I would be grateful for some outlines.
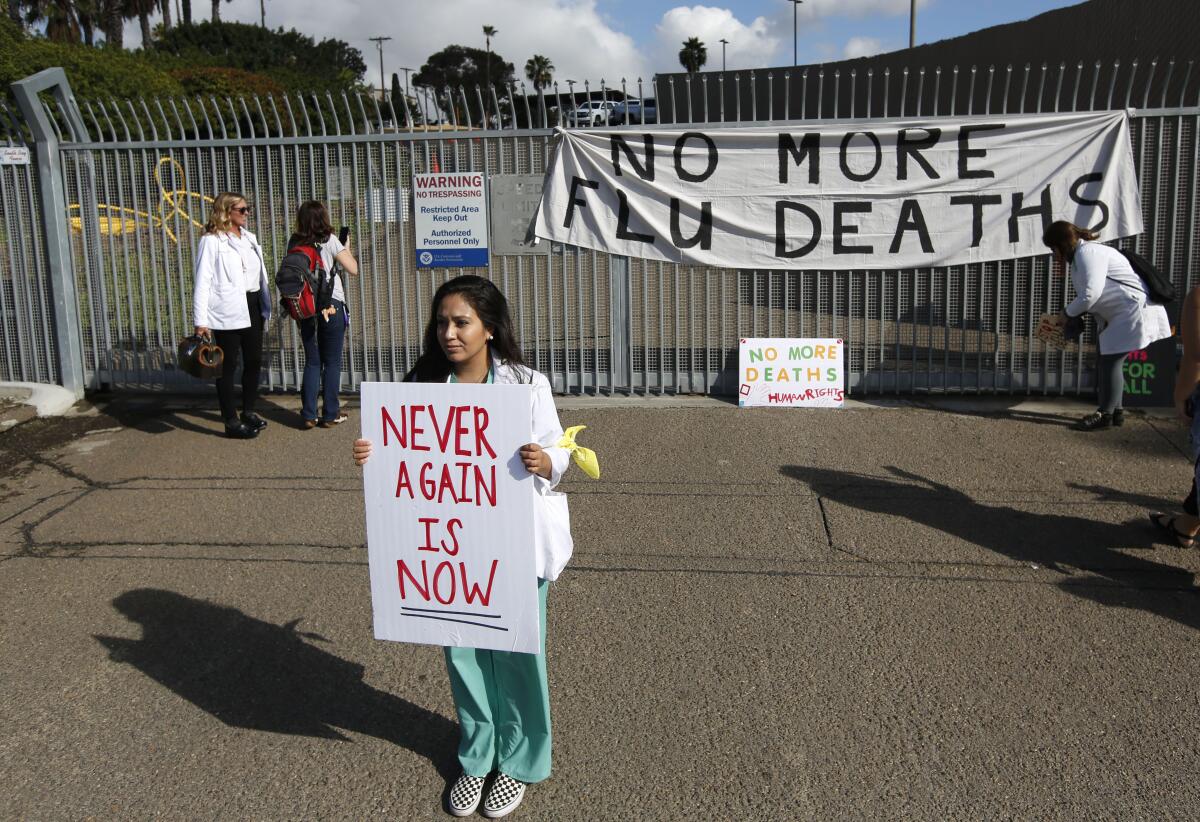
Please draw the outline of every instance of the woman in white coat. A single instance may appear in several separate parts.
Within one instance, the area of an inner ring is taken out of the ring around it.
[[[1094,241],[1099,237],[1096,233],[1066,221],[1056,221],[1044,232],[1043,241],[1060,263],[1069,263],[1071,280],[1077,297],[1062,310],[1066,318],[1077,318],[1088,312],[1096,318],[1099,329],[1097,375],[1098,409],[1082,418],[1075,426],[1078,430],[1090,431],[1121,425],[1123,421],[1122,399],[1124,388],[1123,362],[1129,352],[1143,349],[1155,341],[1171,336],[1170,323],[1164,306],[1149,302],[1146,285],[1118,250]]]
[[[271,314],[272,300],[261,248],[254,234],[246,228],[251,209],[242,195],[225,191],[216,197],[197,252],[194,288],[194,322],[196,335],[213,337],[224,353],[223,374],[215,381],[226,436],[242,439],[254,438],[268,424],[256,413],[263,348],[263,329]],[[240,359],[243,366],[240,416],[234,398],[234,375]]]
[[[533,386],[532,441],[518,451],[535,484],[535,520],[529,524],[529,542],[535,557],[542,631],[540,653],[534,654],[451,647],[445,648],[445,659],[461,729],[458,757],[463,771],[449,793],[449,813],[467,817],[482,805],[483,816],[496,819],[510,813],[521,801],[527,784],[547,780],[551,769],[550,709],[545,656],[545,612],[548,583],[556,579],[571,556],[572,545],[566,496],[554,489],[569,464],[570,452],[559,444],[563,436],[548,378],[524,365],[505,297],[493,282],[470,274],[446,281],[435,293],[421,357],[405,380],[418,382],[521,383]],[[371,441],[359,438],[353,445],[353,459],[361,466],[370,457]]]

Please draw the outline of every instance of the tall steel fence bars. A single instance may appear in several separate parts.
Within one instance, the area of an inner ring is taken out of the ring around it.
[[[398,380],[417,357],[431,293],[447,278],[474,269],[417,269],[413,251],[412,176],[432,170],[541,175],[549,161],[555,124],[573,124],[575,110],[587,100],[656,102],[665,125],[782,125],[795,121],[892,122],[922,117],[1105,109],[1136,105],[1132,133],[1147,232],[1127,243],[1148,257],[1185,290],[1194,280],[1198,86],[1191,67],[1155,62],[1148,67],[1128,66],[926,70],[861,77],[801,69],[660,78],[654,83],[572,84],[567,88],[419,89],[396,104],[353,96],[45,101],[44,112],[58,140],[72,263],[77,287],[81,353],[88,386],[133,389],[198,387],[174,368],[174,345],[191,327],[192,263],[210,197],[222,190],[242,191],[256,207],[255,225],[271,268],[282,254],[297,204],[312,197],[327,202],[335,225],[348,225],[362,274],[348,283],[351,320],[342,387],[353,390],[362,380]],[[543,244],[532,254],[493,254],[489,271],[512,301],[522,344],[531,362],[563,392],[731,393],[738,339],[747,336],[825,336],[845,339],[849,388],[857,394],[915,392],[1077,393],[1091,389],[1091,345],[1064,351],[1048,348],[1031,334],[1040,313],[1062,307],[1066,287],[1045,256],[945,268],[852,271],[715,269],[624,258],[584,249]],[[16,208],[8,205],[18,169],[4,166],[4,230],[11,246],[0,258],[3,294],[17,293],[15,260],[24,260],[19,293],[33,302],[18,326],[7,311],[0,327],[8,372],[15,362],[57,361],[53,349],[28,338],[29,316],[47,316],[45,276],[35,219],[40,192],[27,185]],[[303,361],[293,323],[275,322],[271,331],[269,385],[283,391],[298,387]],[[6,109],[4,138],[12,144],[30,139],[20,117]],[[653,108],[647,104],[627,107],[637,129]]]

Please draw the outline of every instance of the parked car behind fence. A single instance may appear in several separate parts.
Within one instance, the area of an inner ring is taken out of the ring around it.
[[[644,100],[632,99],[616,105],[608,120],[608,125],[630,125],[653,124],[657,123],[656,101],[652,98],[645,98]]]
[[[591,127],[609,124],[611,114],[616,106],[615,102],[594,100],[582,103],[568,118],[568,125],[572,127]]]

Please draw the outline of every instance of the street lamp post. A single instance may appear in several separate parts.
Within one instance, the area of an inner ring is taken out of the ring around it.
[[[910,28],[909,49],[913,48],[915,45],[915,30],[916,26],[915,22],[916,14],[916,0],[911,0],[910,7]]]
[[[380,90],[380,99],[382,100],[385,94],[382,43],[391,39],[391,37],[383,36],[377,37],[367,38],[371,41],[376,43],[379,54],[381,79]]]
[[[793,33],[794,55],[793,64],[794,66],[798,65],[797,25],[798,13],[798,6],[803,3],[803,0],[790,0],[793,4],[794,17],[793,22]]]
[[[722,45],[722,72],[726,71],[726,45],[730,42],[723,38],[719,41]]]

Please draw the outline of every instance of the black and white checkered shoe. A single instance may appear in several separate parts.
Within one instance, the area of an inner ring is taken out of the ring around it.
[[[448,805],[449,812],[455,817],[463,817],[473,814],[479,806],[482,798],[483,789],[486,778],[473,776],[464,772],[460,776],[451,790]]]
[[[525,784],[508,776],[502,772],[497,772],[496,778],[489,790],[483,804],[482,813],[485,817],[493,819],[504,817],[518,807],[522,800],[526,788]]]

